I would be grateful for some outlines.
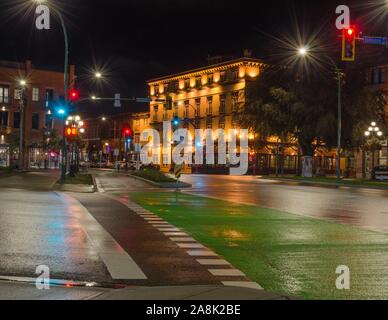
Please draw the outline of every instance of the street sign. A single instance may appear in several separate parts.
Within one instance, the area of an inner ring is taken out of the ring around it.
[[[364,43],[367,44],[379,45],[388,46],[388,38],[386,37],[373,37],[365,36],[364,38],[363,36]]]
[[[121,98],[120,93],[116,93],[114,96],[115,101],[114,102],[114,107],[121,107],[121,100],[120,100]]]
[[[139,103],[147,103],[151,102],[151,99],[147,98],[136,98],[135,101]]]
[[[179,179],[181,177],[182,169],[182,164],[178,165],[179,164],[175,164],[174,170],[174,174],[177,179]]]

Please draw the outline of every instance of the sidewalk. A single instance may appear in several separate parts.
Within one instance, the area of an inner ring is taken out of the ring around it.
[[[230,287],[218,285],[178,286],[144,287],[127,287],[119,289],[104,288],[98,287],[72,287],[51,285],[49,290],[38,290],[34,283],[24,283],[4,281],[0,281],[0,300],[290,300],[290,298],[260,290],[245,288]]]
[[[41,170],[43,171],[30,171],[21,173],[16,171],[0,175],[0,188],[7,188],[22,189],[38,191],[50,191],[53,187],[59,177],[59,171]]]

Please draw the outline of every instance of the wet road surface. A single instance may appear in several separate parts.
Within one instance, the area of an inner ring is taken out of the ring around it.
[[[288,183],[261,179],[251,176],[202,175],[183,175],[181,180],[192,184],[193,188],[184,190],[194,194],[219,198],[225,200],[241,203],[256,205],[301,215],[316,217],[382,231],[388,231],[388,190],[360,189],[348,187],[328,187],[304,186],[297,183]]]
[[[7,276],[36,277],[35,271],[37,266],[46,265],[50,268],[51,278],[71,280],[80,280],[102,282],[107,282],[111,281],[109,274],[95,247],[88,237],[82,222],[88,218],[82,211],[55,192],[39,192],[11,189],[0,189],[0,276]]]

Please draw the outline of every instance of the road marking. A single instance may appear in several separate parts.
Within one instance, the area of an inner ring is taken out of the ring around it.
[[[204,250],[197,249],[199,250],[187,250],[186,252],[191,256],[217,256],[217,254],[209,250]]]
[[[171,237],[170,240],[176,242],[196,242],[194,241],[196,240],[191,237]]]
[[[222,284],[226,286],[241,287],[254,289],[263,290],[263,289],[258,283],[249,281],[222,281]]]
[[[133,280],[136,279],[147,279],[147,277],[133,259],[97,221],[81,203],[76,199],[66,194],[60,192],[56,192],[63,200],[68,209],[75,213],[78,218],[79,216],[79,222],[86,233],[93,247],[98,253],[113,279],[122,279],[120,280],[129,279]]]
[[[196,249],[205,248],[202,244],[196,243],[175,243],[179,246],[177,247],[188,249]]]
[[[164,235],[169,236],[188,236],[188,234],[184,232],[164,232],[163,231]]]
[[[178,228],[158,228],[159,231],[166,232],[178,232],[181,230]]]
[[[149,221],[165,221],[163,219],[159,218],[144,217],[143,218],[144,220]]]
[[[198,263],[200,263],[202,265],[213,265],[215,266],[220,265],[218,266],[225,265],[232,265],[229,262],[223,259],[196,259]]]
[[[95,177],[94,180],[95,178],[96,188],[97,186],[97,191],[100,193],[104,193],[105,191],[99,178]]]
[[[209,271],[212,275],[217,276],[245,276],[245,274],[239,270],[235,269],[209,269]]]
[[[165,225],[170,224],[168,222],[164,221],[147,221],[147,223],[154,224],[158,224]]]

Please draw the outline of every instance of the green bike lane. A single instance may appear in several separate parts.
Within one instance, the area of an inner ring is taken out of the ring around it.
[[[383,233],[376,232],[353,226],[288,213],[276,210],[187,194],[168,192],[147,192],[133,192],[129,195],[133,201],[164,219],[173,225],[186,231],[195,239],[227,260],[268,291],[310,299],[386,299],[388,295],[388,236]],[[350,268],[350,290],[338,290],[335,285],[337,277],[336,268],[342,264]]]

